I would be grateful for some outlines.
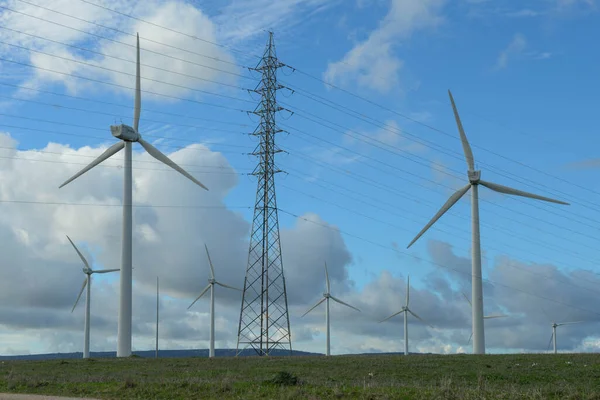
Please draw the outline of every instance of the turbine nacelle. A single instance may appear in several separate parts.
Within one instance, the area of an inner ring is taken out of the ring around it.
[[[134,128],[124,124],[110,126],[111,134],[115,137],[122,140],[132,142],[138,142],[141,136]]]
[[[214,285],[216,283],[216,279],[208,279],[208,281],[210,285]]]
[[[478,184],[480,180],[481,175],[481,171],[477,170],[479,171],[468,171],[468,178],[470,183],[473,184]]]
[[[84,273],[84,274],[89,275],[91,275],[93,272],[90,268],[84,267],[82,269]]]
[[[330,293],[324,292],[323,295],[323,297],[328,298],[332,297],[331,296]]]

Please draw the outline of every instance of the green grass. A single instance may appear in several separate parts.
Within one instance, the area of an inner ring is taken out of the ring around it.
[[[110,359],[34,361],[6,361],[0,364],[0,392],[25,393],[117,399],[348,399],[600,399],[600,356],[592,354],[568,354],[562,355],[493,355],[479,356],[463,355],[441,356],[363,356],[252,358]]]

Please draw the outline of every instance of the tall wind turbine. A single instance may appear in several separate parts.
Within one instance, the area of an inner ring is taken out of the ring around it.
[[[499,314],[500,315],[496,315],[484,316],[483,319],[491,319],[508,317],[507,315]],[[472,304],[471,302],[465,293],[462,293],[465,299],[469,304],[471,307],[472,309]],[[473,330],[470,335],[468,340],[467,345],[469,344],[473,335]]]
[[[556,329],[558,326],[574,324],[581,323],[585,321],[574,321],[576,322],[571,322],[559,323],[553,322],[551,326],[552,326],[552,334],[548,346],[549,349],[551,343],[553,345],[554,354],[557,354],[557,345],[556,340],[557,342],[556,335]]]
[[[400,311],[392,315],[379,322],[384,322],[400,314],[404,313],[404,354],[409,356],[408,343],[408,326],[407,317],[409,313],[422,322],[425,323],[425,321],[415,313],[409,309],[409,303],[410,279],[408,275],[407,279],[406,298],[405,307],[404,305]]]
[[[156,330],[155,351],[155,358],[158,358],[158,342],[159,322],[159,278],[157,275],[157,287],[156,308]]]
[[[330,356],[330,299],[331,299],[338,303],[346,306],[360,312],[358,308],[352,306],[338,299],[330,294],[330,282],[328,272],[327,265],[325,262],[326,289],[327,292],[323,293],[323,298],[315,304],[315,305],[302,315],[302,318],[326,300],[326,356]]]
[[[472,229],[472,293],[473,305],[472,309],[473,331],[473,354],[485,354],[485,345],[483,315],[483,302],[479,220],[478,190],[479,184],[497,192],[567,205],[568,203],[515,189],[505,186],[481,180],[481,170],[475,170],[473,153],[467,139],[457,110],[451,92],[448,91],[468,168],[467,174],[469,183],[454,193],[428,223],[407,246],[409,247],[414,243],[446,212],[463,196],[471,189]]]
[[[87,261],[67,234],[68,239],[84,264],[83,272],[87,275],[84,281],[76,301],[71,312],[73,312],[84,290],[87,285],[86,300],[86,305],[84,327],[84,343],[83,358],[89,358],[90,332],[90,312],[91,290],[91,275],[95,273],[106,273],[118,271],[120,269],[96,270],[92,270]]]
[[[132,299],[132,143],[137,142],[153,157],[179,172],[196,184],[207,190],[206,187],[152,145],[144,140],[138,130],[141,108],[139,33],[137,39],[136,68],[136,81],[134,107],[133,127],[124,124],[118,125],[111,125],[110,129],[113,136],[121,140],[110,147],[96,159],[61,185],[61,188],[120,151],[125,148],[124,165],[123,221],[122,234],[122,258],[120,288],[120,302],[118,322],[118,334],[117,357],[127,357],[131,355]]]
[[[211,274],[211,278],[207,280],[209,283],[195,300],[191,304],[188,308],[189,309],[210,289],[211,293],[210,314],[211,323],[210,324],[210,343],[209,356],[210,358],[215,357],[215,350],[214,346],[215,340],[215,327],[214,320],[215,322],[214,305],[215,298],[214,287],[215,284],[219,285],[225,288],[236,290],[241,292],[242,290],[216,281],[214,269],[209,253],[207,246],[205,245],[206,253],[208,258]]]

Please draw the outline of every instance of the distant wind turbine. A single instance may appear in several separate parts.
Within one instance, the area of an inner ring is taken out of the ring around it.
[[[124,161],[123,223],[122,232],[122,247],[119,314],[118,319],[118,332],[117,357],[127,357],[131,355],[132,301],[132,143],[138,142],[151,156],[177,171],[198,185],[207,190],[205,186],[149,143],[144,140],[138,130],[141,110],[140,63],[139,33],[137,39],[136,68],[136,81],[134,107],[133,127],[124,124],[118,125],[111,125],[110,129],[113,136],[122,140],[110,147],[91,163],[62,184],[59,189],[66,185],[125,148]]]
[[[409,356],[408,343],[408,326],[407,317],[409,313],[422,322],[425,323],[425,321],[415,313],[409,309],[409,305],[410,279],[408,275],[407,279],[406,298],[405,307],[404,305],[400,311],[392,315],[379,322],[381,323],[386,321],[400,314],[404,313],[404,354]]]
[[[207,246],[205,245],[206,253],[208,258],[210,267],[211,277],[208,281],[209,283],[195,300],[191,304],[188,308],[189,309],[210,289],[211,293],[210,314],[211,323],[210,324],[210,343],[209,356],[210,358],[215,357],[215,325],[214,323],[215,319],[214,306],[215,300],[214,285],[216,284],[221,286],[225,288],[234,289],[232,290],[242,291],[242,290],[216,281],[214,269],[209,253]]]
[[[83,272],[87,275],[84,281],[76,301],[71,312],[73,312],[84,290],[87,286],[85,315],[84,328],[84,343],[83,358],[89,358],[90,338],[90,313],[91,291],[91,275],[95,273],[106,273],[119,271],[119,269],[97,270],[92,270],[87,261],[67,234],[68,239],[84,264]]]
[[[480,242],[478,191],[479,184],[497,192],[567,205],[568,203],[515,189],[505,186],[481,180],[481,171],[475,169],[473,153],[467,139],[457,110],[451,92],[448,91],[460,137],[468,168],[467,172],[469,183],[454,193],[421,231],[416,236],[410,243],[408,248],[414,243],[446,212],[471,189],[472,229],[472,298],[474,303],[472,309],[473,337],[473,354],[485,354],[485,344],[483,314],[483,301]]]
[[[323,298],[315,304],[315,305],[302,315],[302,318],[326,300],[326,356],[330,356],[330,299],[331,299],[338,303],[346,306],[360,312],[358,308],[352,306],[338,299],[330,294],[330,282],[328,272],[327,265],[325,262],[326,289],[327,292],[323,293]]]
[[[488,319],[501,318],[508,317],[507,315],[499,314],[500,315],[496,315],[484,316],[483,319]],[[468,297],[465,293],[462,293],[465,299],[469,304],[471,307],[472,309],[472,304]],[[468,340],[467,345],[469,344],[473,335],[473,332],[471,332],[471,333]]]
[[[585,322],[586,321],[575,321],[573,322],[569,322],[559,323],[553,322],[551,326],[552,326],[552,334],[548,345],[548,349],[549,349],[551,344],[553,344],[553,350],[554,354],[557,354],[557,347],[556,328],[559,326],[574,324]]]

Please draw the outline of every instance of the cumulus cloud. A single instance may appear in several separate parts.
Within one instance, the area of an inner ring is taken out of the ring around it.
[[[399,74],[404,62],[397,56],[395,47],[397,43],[407,40],[413,32],[437,26],[443,21],[440,12],[445,2],[444,0],[392,0],[388,13],[366,40],[358,43],[340,60],[329,64],[324,76],[325,81],[346,86],[353,84],[379,92],[385,93],[397,87],[399,80]]]
[[[527,42],[524,36],[520,33],[516,33],[511,41],[506,48],[501,51],[498,57],[495,68],[498,69],[505,69],[508,65],[510,59],[516,57],[524,51],[527,46]]]

